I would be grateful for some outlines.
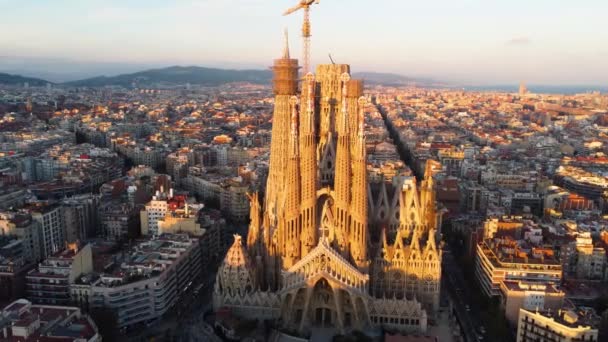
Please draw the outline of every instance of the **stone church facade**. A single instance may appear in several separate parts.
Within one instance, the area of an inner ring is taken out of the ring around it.
[[[406,178],[399,190],[398,229],[383,230],[376,242],[370,235],[371,212],[376,210],[370,197],[367,176],[365,129],[365,100],[362,81],[350,79],[350,66],[342,64],[319,65],[314,75],[310,73],[300,82],[298,78],[298,60],[290,58],[287,46],[282,57],[273,63],[275,102],[268,181],[263,198],[257,193],[250,194],[250,224],[246,241],[237,235],[218,272],[213,297],[215,309],[229,308],[235,314],[248,318],[277,320],[286,328],[306,333],[313,327],[333,327],[342,332],[383,326],[396,331],[423,333],[438,310],[441,272],[441,251],[436,241],[436,229],[441,216],[436,209],[431,167],[427,167],[427,175],[418,188],[415,177]]]

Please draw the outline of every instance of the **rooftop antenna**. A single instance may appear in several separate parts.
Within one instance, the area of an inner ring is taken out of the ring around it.
[[[331,63],[335,65],[336,64],[333,59],[331,55],[331,53],[328,54],[330,61],[333,62]]]

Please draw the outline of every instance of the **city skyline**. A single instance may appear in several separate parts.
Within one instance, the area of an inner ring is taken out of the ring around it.
[[[596,0],[584,1],[586,8],[540,0],[528,5],[525,1],[429,0],[425,2],[341,0],[53,0],[0,0],[0,124],[0,341],[56,341],[77,342],[304,341],[537,342],[608,341],[608,93],[605,39],[602,14],[608,6]]]
[[[572,4],[555,5],[547,1],[537,1],[530,5],[521,0],[488,5],[478,0],[463,1],[456,4],[443,0],[421,3],[386,1],[371,6],[363,1],[350,1],[348,14],[343,16],[345,1],[322,1],[323,11],[313,8],[312,65],[328,62],[328,52],[340,63],[358,65],[357,71],[393,72],[413,77],[428,77],[447,82],[475,85],[514,84],[524,79],[528,84],[603,85],[608,73],[605,63],[608,49],[597,43],[608,38],[608,32],[602,29],[601,13],[605,13],[608,5],[599,1],[586,1],[586,9]],[[198,65],[228,68],[267,68],[267,63],[281,48],[280,27],[289,28],[293,55],[301,57],[301,43],[299,36],[300,15],[280,17],[283,11],[293,5],[293,1],[270,2],[257,0],[235,1],[149,1],[144,5],[137,1],[91,1],[84,3],[61,1],[20,2],[4,0],[0,2],[0,29],[11,34],[0,36],[0,45],[4,47],[2,55],[14,58],[50,58],[67,65],[76,61],[86,65],[114,63],[124,65],[113,73],[125,72],[130,64],[134,72],[150,66],[183,65]],[[102,74],[112,74],[112,66],[103,70]],[[349,24],[354,20],[361,23],[360,28]],[[0,62],[0,71],[7,67]]]

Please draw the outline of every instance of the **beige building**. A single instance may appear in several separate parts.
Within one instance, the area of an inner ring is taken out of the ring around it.
[[[595,245],[589,232],[579,233],[575,241],[565,244],[561,246],[561,256],[564,272],[564,277],[568,279],[589,280],[608,280],[608,258],[606,254],[606,250],[598,245]]]
[[[168,211],[168,204],[167,199],[154,196],[152,200],[145,205],[144,209],[140,213],[141,231],[142,235],[159,235],[158,226],[158,221],[164,218]]]
[[[400,223],[395,236],[381,241],[370,241],[368,207],[369,209],[365,130],[365,104],[362,81],[350,79],[350,66],[342,64],[319,65],[315,74],[306,74],[299,90],[298,61],[290,58],[287,47],[283,56],[274,63],[274,89],[275,95],[269,174],[264,198],[260,199],[257,193],[250,194],[250,224],[246,242],[237,235],[218,272],[213,296],[215,309],[227,308],[237,315],[248,318],[280,320],[283,327],[305,334],[315,327],[332,328],[343,334],[346,330],[382,327],[409,333],[425,333],[429,319],[435,316],[439,299],[442,253],[435,240],[438,218],[435,202],[433,180],[429,176],[418,187],[413,177],[398,190],[402,199],[398,215]]]
[[[540,284],[518,281],[504,281],[500,283],[501,295],[501,304],[506,317],[510,324],[514,326],[518,325],[519,310],[522,308],[528,310],[557,310],[562,307],[565,294],[553,285],[547,284]]]
[[[31,214],[24,212],[4,212],[0,214],[0,232],[4,235],[11,235],[23,240],[23,248],[24,258],[30,262],[37,262],[41,260],[41,235],[39,222],[32,219]]]
[[[521,230],[524,226],[524,222],[522,216],[504,216],[499,218],[489,218],[485,221],[483,225],[484,233],[484,239],[492,238],[498,233],[506,233],[514,235],[520,235]]]
[[[171,234],[182,233],[187,233],[194,236],[202,236],[205,232],[205,231],[198,222],[198,217],[199,205],[191,206],[187,203],[186,203],[183,208],[177,209],[167,213],[164,218],[158,220],[158,235],[167,233]]]
[[[79,249],[78,244],[70,244],[68,248],[49,257],[42,262],[38,264],[37,269],[32,270],[26,275],[27,291],[27,297],[35,303],[48,304],[59,304],[64,305],[70,303],[70,285],[74,283],[79,276],[93,271],[93,261],[91,244]]]
[[[477,245],[475,264],[475,273],[485,295],[490,297],[500,295],[500,282],[507,280],[518,280],[543,284],[557,284],[561,281],[562,275],[562,266],[558,260],[551,255],[546,255],[547,250],[540,248],[531,248],[530,252],[519,247],[518,242],[507,238],[495,238],[491,239],[486,239]]]
[[[199,222],[198,217],[199,210],[203,208],[202,204],[188,203],[192,200],[185,195],[174,195],[172,188],[167,194],[159,190],[151,201],[146,204],[144,208],[140,213],[141,227],[142,235],[151,235],[158,236],[164,234],[188,233],[194,236],[201,236],[205,233]]]
[[[520,309],[519,314],[519,320],[517,332],[517,342],[574,342],[583,341],[594,342],[598,341],[598,328],[591,325],[592,323],[585,319],[585,317],[571,310],[545,311],[536,311]]]
[[[247,199],[247,193],[249,190],[249,184],[243,180],[244,179],[240,176],[225,180],[221,186],[220,201],[220,207],[223,213],[235,221],[240,222],[245,222],[249,215],[249,202]]]
[[[202,201],[219,201],[222,191],[221,181],[210,176],[203,167],[194,166],[189,168],[188,176],[181,181],[182,187],[187,190],[192,194],[197,194]]]

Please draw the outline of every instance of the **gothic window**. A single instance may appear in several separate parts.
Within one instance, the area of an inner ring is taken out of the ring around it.
[[[333,224],[332,219],[331,207],[331,203],[329,199],[325,201],[322,211],[322,220],[321,225],[319,229],[320,231],[320,237],[323,238],[329,239],[331,234],[331,228]]]

